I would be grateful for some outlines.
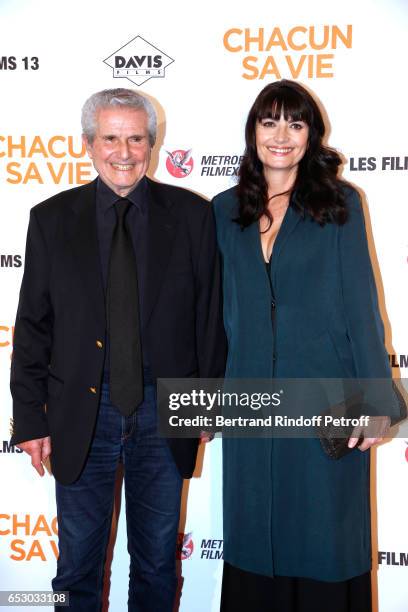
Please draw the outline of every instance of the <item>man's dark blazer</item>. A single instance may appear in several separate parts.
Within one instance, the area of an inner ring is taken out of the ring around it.
[[[103,370],[106,328],[105,300],[103,291],[96,222],[96,182],[60,193],[31,209],[27,240],[25,266],[15,327],[11,377],[11,388],[13,399],[13,444],[50,435],[52,447],[51,462],[54,475],[59,482],[67,484],[77,480],[86,461],[96,421]],[[145,339],[149,361],[154,377],[219,377],[224,373],[226,347],[222,319],[220,272],[212,206],[200,197],[183,189],[148,180],[148,258],[146,282],[146,302]],[[169,443],[181,475],[190,478],[194,469],[198,440],[171,439]]]

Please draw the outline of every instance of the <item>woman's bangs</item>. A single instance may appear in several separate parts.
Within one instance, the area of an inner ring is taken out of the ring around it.
[[[259,109],[257,115],[258,122],[266,118],[278,121],[283,113],[285,121],[303,121],[310,126],[311,120],[310,111],[303,98],[300,94],[292,89],[283,87],[278,90],[270,91],[260,103]]]

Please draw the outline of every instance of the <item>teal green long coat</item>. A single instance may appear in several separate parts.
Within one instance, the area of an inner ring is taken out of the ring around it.
[[[274,341],[271,317],[271,291],[261,248],[258,223],[243,230],[233,220],[239,212],[234,188],[215,196],[214,203],[218,237],[223,263],[224,303],[224,321],[229,345],[227,377],[266,378],[271,376],[301,378],[387,377],[391,376],[387,353],[384,348],[383,327],[378,308],[377,295],[368,250],[364,219],[358,193],[347,188],[349,219],[345,225],[328,224],[322,227],[289,207],[274,245],[270,271],[276,306],[276,332]],[[318,439],[223,439],[224,560],[239,568],[261,574],[305,577],[327,581],[342,581],[369,571],[371,564],[369,485],[369,452],[354,451],[336,462],[326,456]]]

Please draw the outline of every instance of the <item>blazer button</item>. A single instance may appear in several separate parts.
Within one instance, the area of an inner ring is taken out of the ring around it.
[[[97,391],[95,387],[89,387],[90,392],[94,394],[96,394]]]
[[[97,340],[96,342],[96,346],[101,349],[103,348],[103,342],[101,340]]]
[[[272,309],[275,309],[276,308],[276,304],[273,300],[271,303],[271,304]]]

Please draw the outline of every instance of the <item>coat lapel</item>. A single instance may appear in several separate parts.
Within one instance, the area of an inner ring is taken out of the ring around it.
[[[93,307],[96,320],[104,327],[106,322],[105,307],[105,298],[103,289],[97,232],[96,211],[96,180],[78,190],[77,197],[73,200],[71,208],[74,215],[73,220],[71,243],[77,263],[78,272],[82,279],[84,290],[88,295]]]
[[[280,257],[287,241],[299,222],[302,218],[300,214],[296,211],[292,205],[289,205],[276,238],[273,248],[271,262],[271,276],[272,286],[276,288],[276,275],[278,270]]]
[[[262,250],[259,228],[259,222],[255,222],[248,226],[241,234],[243,238],[246,233],[246,237],[249,243],[251,249],[257,261],[257,264],[262,266],[265,270],[265,262]]]
[[[272,286],[276,287],[276,276],[278,269],[280,257],[287,241],[299,222],[303,217],[290,205],[287,210],[273,247],[271,262],[271,276]],[[240,231],[238,235],[238,239],[240,243],[250,249],[258,270],[261,271],[269,291],[270,287],[267,274],[265,263],[263,255],[259,231],[259,223],[253,223],[242,232]]]
[[[167,271],[176,232],[178,221],[171,210],[173,203],[167,196],[163,188],[160,184],[148,179],[148,246],[147,250],[148,256],[147,268],[146,289],[145,325],[147,325],[156,302],[158,298],[159,292]]]

